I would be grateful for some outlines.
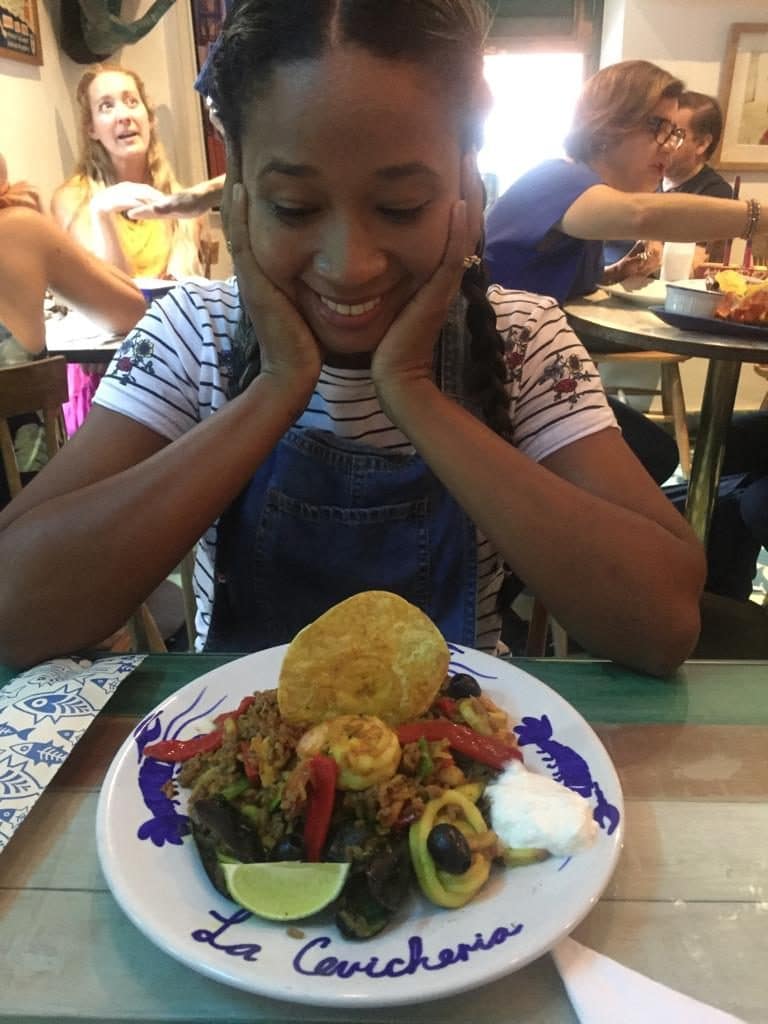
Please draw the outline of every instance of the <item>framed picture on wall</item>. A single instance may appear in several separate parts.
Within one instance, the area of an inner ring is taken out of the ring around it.
[[[198,72],[201,70],[219,33],[227,12],[228,0],[190,0]],[[225,150],[223,142],[211,122],[204,102],[201,97],[201,104],[208,176],[214,177],[224,173],[226,168]]]
[[[0,0],[0,73],[2,69],[2,59],[9,59],[42,66],[43,61],[42,54],[38,13],[38,0]]]
[[[724,63],[720,99],[724,114],[724,130],[717,161],[717,167],[729,169],[761,170],[768,169],[768,22],[762,23],[736,23],[731,26]]]

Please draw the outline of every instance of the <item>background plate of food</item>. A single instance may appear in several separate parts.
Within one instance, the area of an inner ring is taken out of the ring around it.
[[[515,772],[559,783],[585,800],[592,841],[571,855],[555,855],[514,868],[495,861],[488,879],[465,905],[452,909],[429,902],[414,877],[405,899],[382,930],[365,940],[345,938],[335,904],[309,918],[289,922],[263,919],[218,893],[207,874],[190,830],[190,789],[180,783],[180,770],[189,772],[193,759],[180,765],[150,755],[219,728],[243,728],[241,718],[223,714],[237,709],[243,721],[268,699],[276,709],[276,696],[262,696],[278,686],[288,646],[269,649],[232,661],[183,687],[146,716],[116,754],[101,791],[97,816],[97,839],[101,865],[112,893],[129,918],[151,941],[184,964],[216,980],[257,994],[302,1003],[363,1008],[424,1001],[477,987],[516,970],[549,950],[578,924],[598,900],[613,873],[623,840],[623,801],[619,780],[606,750],[585,720],[560,696],[537,679],[504,661],[460,646],[448,645],[449,668],[436,701],[420,721],[453,713],[458,702],[446,696],[467,673],[479,683],[486,706],[505,710],[523,761],[514,760]],[[201,779],[197,770],[197,790],[222,788],[218,779]],[[392,726],[405,746],[414,723]],[[256,702],[243,712],[243,699],[256,694]],[[419,739],[427,754],[442,750]],[[237,788],[228,777],[224,787],[231,796]],[[416,827],[397,823],[394,832]],[[438,872],[451,890],[451,876]],[[472,766],[459,755],[456,763]]]
[[[646,307],[653,305],[660,305],[664,303],[666,292],[666,284],[662,281],[644,276],[633,276],[614,284],[600,286],[612,296],[626,302]]]
[[[765,340],[768,336],[768,321],[761,323],[752,323],[712,316],[697,316],[668,310],[661,306],[653,306],[650,310],[663,321],[675,327],[685,330],[696,331],[708,334],[723,336],[728,335],[732,336]]]

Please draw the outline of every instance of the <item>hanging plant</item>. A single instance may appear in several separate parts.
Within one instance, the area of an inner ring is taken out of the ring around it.
[[[106,60],[120,47],[135,43],[148,33],[176,0],[155,0],[145,14],[131,22],[126,22],[121,19],[122,0],[61,0],[61,15],[60,42],[62,50],[75,62],[83,64],[97,63]]]

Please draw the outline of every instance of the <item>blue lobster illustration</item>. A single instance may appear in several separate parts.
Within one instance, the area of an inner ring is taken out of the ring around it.
[[[184,835],[190,830],[188,816],[179,814],[177,810],[178,800],[171,798],[167,793],[178,765],[158,761],[150,757],[143,757],[143,748],[160,737],[163,728],[158,717],[143,723],[137,731],[135,738],[140,758],[143,758],[139,769],[138,784],[145,804],[151,813],[151,817],[138,828],[137,835],[140,840],[150,839],[156,846],[161,847],[166,842],[176,845],[181,845]]]
[[[618,825],[620,817],[619,810],[607,800],[598,782],[592,778],[589,766],[582,756],[569,747],[552,738],[552,725],[547,715],[543,714],[540,718],[526,716],[514,729],[520,746],[533,744],[542,756],[545,764],[551,771],[554,779],[588,799],[595,798],[596,802],[593,812],[593,817],[598,824],[608,835],[612,834]]]
[[[163,728],[160,715],[153,713],[140,723],[134,732],[140,765],[137,782],[144,802],[152,816],[139,827],[137,835],[140,840],[150,839],[159,848],[166,843],[181,845],[184,837],[190,830],[189,817],[177,811],[179,800],[173,795],[173,781],[178,768],[177,764],[162,762],[144,755],[144,748],[158,739],[176,739],[183,730],[198,720],[209,718],[226,697],[222,697],[212,705],[202,710],[196,710],[205,694],[204,688],[195,698],[190,706],[181,711]]]

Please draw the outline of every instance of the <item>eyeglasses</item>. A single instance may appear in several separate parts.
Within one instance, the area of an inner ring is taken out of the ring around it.
[[[649,130],[653,135],[657,144],[660,146],[670,145],[673,150],[678,149],[682,144],[686,136],[686,131],[676,125],[668,119],[657,116],[652,116],[647,118],[647,126]]]

